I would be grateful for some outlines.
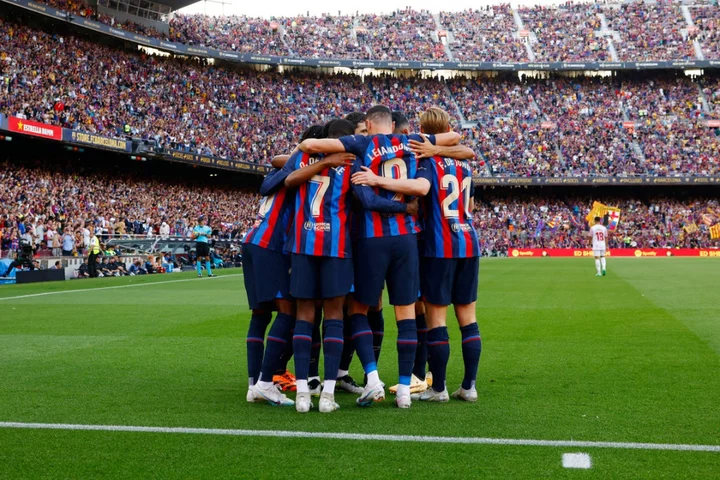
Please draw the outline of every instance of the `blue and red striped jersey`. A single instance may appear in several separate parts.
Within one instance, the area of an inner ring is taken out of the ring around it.
[[[356,135],[339,138],[347,152],[355,154],[360,160],[360,164],[372,170],[376,175],[398,179],[412,179],[416,178],[418,162],[415,156],[408,147],[409,140],[423,141],[420,135],[408,135],[383,134],[368,136]],[[417,218],[406,213],[390,214],[365,209],[359,216],[359,226],[358,233],[361,238],[389,237],[417,233],[420,229],[417,223]],[[374,187],[373,191],[379,197],[399,202],[405,202],[404,195]],[[436,138],[430,134],[427,138],[434,144]]]
[[[350,228],[349,213],[350,215],[351,168],[341,166],[322,170],[309,181],[298,187],[295,197],[294,217],[286,245],[286,250],[292,253],[316,256],[347,258],[351,258]],[[309,154],[298,150],[288,161],[283,169],[289,173],[324,159],[322,154]]]
[[[423,231],[424,251],[420,254],[427,257],[446,258],[466,258],[480,256],[477,232],[474,227],[470,200],[474,193],[472,181],[472,168],[467,161],[438,157],[433,158],[422,162],[419,168],[418,177],[427,179],[432,187],[425,198],[424,207]]]
[[[243,240],[243,244],[252,244],[275,251],[284,252],[294,201],[294,196],[284,186],[280,186],[270,195],[263,197],[260,204],[258,215],[254,224]],[[268,175],[267,179],[281,175],[281,170],[276,170]]]

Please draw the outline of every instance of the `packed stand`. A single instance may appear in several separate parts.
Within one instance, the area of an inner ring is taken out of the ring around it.
[[[197,182],[174,183],[126,174],[112,174],[100,170],[96,172],[66,167],[48,161],[21,165],[9,160],[0,163],[0,241],[3,258],[10,251],[17,251],[23,238],[30,242],[39,255],[67,256],[82,255],[89,244],[92,232],[103,238],[136,235],[165,238],[174,236],[189,237],[199,214],[208,215],[210,225],[216,229],[219,238],[240,238],[254,222],[260,197],[248,190],[240,191],[226,187],[215,187]]]
[[[532,45],[537,61],[571,62],[576,61],[611,61],[605,38],[595,34],[601,29],[601,21],[594,6],[590,4],[566,4],[559,7],[549,7],[539,6],[522,8],[518,11],[525,27],[536,35],[538,41]]]
[[[287,56],[288,52],[281,38],[280,24],[274,20],[233,15],[229,16],[187,15],[176,14],[170,21],[170,41],[191,45],[215,48],[222,50],[267,55],[274,55]]]
[[[707,115],[703,109],[700,89],[697,84],[682,78],[664,78],[660,77],[652,80],[624,81],[620,93],[626,111],[631,119],[637,122],[637,136],[647,161],[647,173],[662,176],[677,176],[690,174],[701,175],[713,175],[719,173],[718,162],[720,155],[720,142],[714,131],[706,126],[703,120]]]
[[[698,30],[697,37],[706,60],[720,58],[720,13],[716,5],[712,6],[692,7],[690,10],[693,21]]]
[[[411,9],[394,11],[392,15],[381,15],[367,14],[358,16],[358,26],[356,30],[358,41],[369,53],[370,58],[377,60],[447,60],[443,45],[437,39],[435,34],[436,26],[431,14],[427,11],[415,11]]]
[[[489,196],[477,202],[474,213],[475,225],[478,230],[483,254],[489,256],[505,256],[510,248],[589,248],[588,224],[585,219],[594,198],[582,198],[525,197],[521,198]],[[720,241],[710,239],[708,223],[720,221],[719,202],[715,199],[704,198],[681,201],[668,198],[658,198],[647,200],[602,198],[604,203],[621,209],[620,221],[616,231],[610,233],[609,248],[720,248]]]
[[[516,33],[516,26],[511,12],[508,5],[492,6],[482,10],[468,10],[460,12],[440,12],[441,24],[449,31],[449,46],[456,60],[463,62],[515,62],[528,61],[527,49]]]
[[[642,3],[622,4],[621,9],[605,8],[604,10],[610,29],[619,32],[622,41],[614,42],[620,61],[675,60],[690,60],[695,59],[693,41],[697,33],[687,35],[684,39],[682,31],[688,28],[679,6],[663,4],[650,5]]]
[[[359,44],[357,36],[353,36],[353,18],[348,16],[332,16],[328,15],[319,17],[298,17],[282,19],[285,31],[285,39],[291,52],[296,56],[306,58],[330,58],[353,59],[365,59],[369,56],[364,46]]]

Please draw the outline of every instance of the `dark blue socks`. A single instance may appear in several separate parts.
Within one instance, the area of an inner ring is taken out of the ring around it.
[[[414,363],[417,345],[417,328],[415,319],[405,319],[397,322],[398,332],[397,346],[398,352],[399,382],[402,385],[410,385],[412,372]]]
[[[248,377],[250,386],[254,385],[258,380],[263,360],[264,344],[264,339],[266,330],[271,320],[272,316],[271,312],[255,313],[252,314],[246,340],[247,352]]]
[[[462,337],[462,350],[465,372],[462,384],[462,388],[468,390],[474,388],[476,380],[481,353],[482,345],[479,329],[476,322],[460,328]]]
[[[428,361],[433,377],[433,383],[432,388],[437,392],[441,392],[445,390],[446,378],[446,373],[450,352],[449,339],[447,327],[437,327],[428,331],[427,338]]]
[[[262,360],[262,380],[268,382],[272,382],[272,378],[278,368],[282,356],[287,349],[287,345],[291,343],[293,329],[295,322],[294,317],[282,313],[278,313],[268,333],[267,340],[266,354]]]
[[[416,351],[415,360],[413,370],[413,374],[421,380],[424,380],[426,375],[427,351],[427,337],[428,329],[426,323],[425,314],[418,314],[416,318],[417,332],[418,343]]]
[[[373,333],[370,328],[367,316],[360,314],[351,315],[349,320],[352,324],[352,339],[355,345],[355,349],[366,374],[377,370],[377,365],[374,354],[373,347]]]
[[[295,375],[297,380],[303,380],[307,381],[309,373],[309,369],[312,345],[313,325],[307,321],[297,320],[295,325],[295,329],[293,337],[293,343],[295,363]]]
[[[373,350],[376,364],[379,358],[384,337],[384,321],[383,310],[377,311],[369,311],[367,317],[370,328],[373,334]]]
[[[343,336],[343,320],[326,320],[324,321],[325,333],[323,340],[324,362],[324,380],[336,380],[344,343]]]
[[[311,356],[309,371],[309,378],[315,377],[319,377],[319,359],[321,348],[320,326],[320,322],[316,318],[316,322],[313,329],[312,339]]]

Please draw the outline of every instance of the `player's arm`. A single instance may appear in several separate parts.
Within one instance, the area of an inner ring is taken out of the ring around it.
[[[362,171],[357,172],[353,174],[351,180],[354,185],[366,185],[372,187],[378,187],[390,191],[410,196],[426,196],[430,188],[430,183],[426,178],[408,179],[396,179],[378,176],[367,167],[361,166]]]
[[[277,169],[279,169],[283,168],[285,164],[289,159],[292,155],[276,155],[271,161],[271,166]]]
[[[461,145],[450,146],[434,145],[425,137],[422,137],[422,141],[411,139],[409,141],[410,150],[415,154],[417,159],[430,158],[435,156],[439,156],[462,160],[470,160],[475,158],[475,154],[473,150],[465,146]]]
[[[312,154],[321,153],[328,154],[345,152],[346,150],[342,142],[338,139],[306,139],[298,147],[301,151]]]
[[[369,186],[363,185],[353,185],[352,190],[364,209],[371,210],[383,213],[408,213],[412,215],[417,214],[418,206],[416,200],[408,204],[384,198],[376,194]]]
[[[265,178],[260,188],[260,194],[263,196],[268,196],[274,194],[279,188],[283,186],[285,180],[290,173],[284,168],[281,170],[276,170],[268,174]]]
[[[289,188],[295,188],[302,184],[308,182],[314,176],[318,174],[327,168],[332,168],[342,166],[350,167],[352,163],[355,159],[355,155],[348,153],[338,153],[332,154],[320,161],[296,170],[291,173],[285,180],[285,186]]]
[[[423,142],[426,140],[430,142],[431,144],[441,146],[454,146],[460,144],[461,135],[456,132],[448,132],[444,133],[431,135],[424,135],[412,134],[407,137],[409,141]]]

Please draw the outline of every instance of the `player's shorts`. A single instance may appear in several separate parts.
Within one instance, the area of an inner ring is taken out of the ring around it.
[[[444,258],[424,257],[422,260],[426,274],[421,279],[423,296],[426,301],[435,305],[446,306],[451,304],[460,305],[465,305],[475,302],[477,298],[479,266],[479,257],[463,258]]]
[[[353,285],[353,262],[351,258],[345,258],[314,256],[298,254],[291,254],[290,292],[294,298],[305,299],[325,299],[345,296],[349,293]]]
[[[276,251],[268,249],[252,244],[243,244],[243,270],[245,286],[249,305],[251,309],[261,308],[265,304],[272,302],[277,298],[290,299],[290,261],[288,256]]]
[[[210,254],[210,248],[209,243],[205,242],[196,242],[196,256],[199,257],[208,257]]]
[[[354,299],[365,305],[377,305],[386,280],[387,284],[389,301],[391,305],[411,305],[417,301],[419,285],[419,263],[417,247],[417,240],[413,234],[398,236],[374,238],[362,238],[358,240],[357,248],[354,253],[355,269],[355,288]]]
[[[603,250],[593,250],[593,256],[596,257],[604,257],[606,254],[606,250],[602,249]]]

